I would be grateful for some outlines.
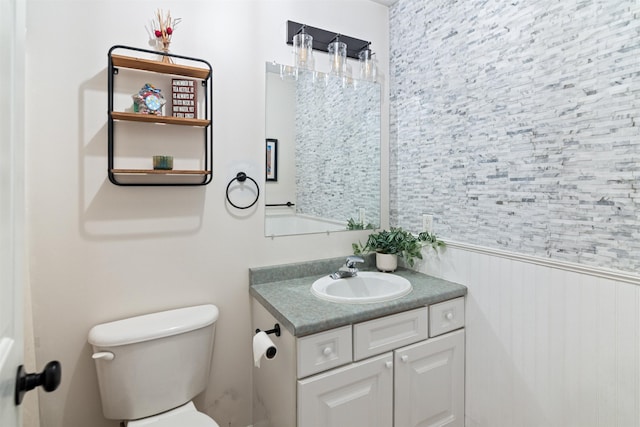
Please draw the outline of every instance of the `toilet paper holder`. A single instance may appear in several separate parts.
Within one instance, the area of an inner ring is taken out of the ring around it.
[[[263,331],[267,334],[274,334],[279,337],[281,335],[281,331],[280,326],[277,322],[274,326],[274,328],[269,330]],[[261,330],[256,328],[255,333],[257,333],[261,332]]]

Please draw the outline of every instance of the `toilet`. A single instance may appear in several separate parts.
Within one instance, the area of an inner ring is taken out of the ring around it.
[[[192,399],[205,390],[208,382],[215,331],[215,323],[219,314],[217,306],[208,304],[153,313],[96,325],[89,331],[88,342],[92,345],[104,417],[109,419],[119,420],[129,427],[220,427],[215,421],[205,414],[197,411]]]

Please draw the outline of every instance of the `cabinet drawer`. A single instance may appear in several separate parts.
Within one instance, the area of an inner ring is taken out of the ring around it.
[[[354,325],[354,360],[360,360],[374,355],[383,353],[405,345],[411,344],[428,338],[427,320],[427,307],[421,308],[373,320]]]
[[[429,336],[434,337],[448,332],[457,329],[464,327],[465,322],[464,305],[464,297],[454,299],[429,306]]]
[[[352,362],[352,340],[351,325],[339,328],[301,338],[297,340],[297,377],[302,378],[332,368]]]

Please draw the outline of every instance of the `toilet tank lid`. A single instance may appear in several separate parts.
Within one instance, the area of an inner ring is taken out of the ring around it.
[[[187,332],[209,326],[217,320],[219,313],[218,308],[214,305],[208,304],[153,313],[124,319],[94,326],[89,332],[88,341],[91,345],[102,347],[114,347],[162,338]]]

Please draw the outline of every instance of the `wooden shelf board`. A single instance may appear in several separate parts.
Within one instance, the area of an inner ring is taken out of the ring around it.
[[[155,175],[207,175],[211,174],[211,171],[199,170],[158,170],[150,169],[152,170],[138,169],[113,169],[110,171],[114,174],[132,174]]]
[[[210,120],[204,119],[199,119],[183,118],[168,116],[160,116],[156,115],[113,111],[111,115],[114,120],[135,121],[139,122],[154,123],[179,125],[188,126],[205,127],[210,124]]]
[[[196,78],[204,80],[208,78],[210,73],[210,69],[177,64],[164,63],[164,62],[119,55],[111,54],[113,67],[121,67],[148,71],[166,74],[170,74]]]

